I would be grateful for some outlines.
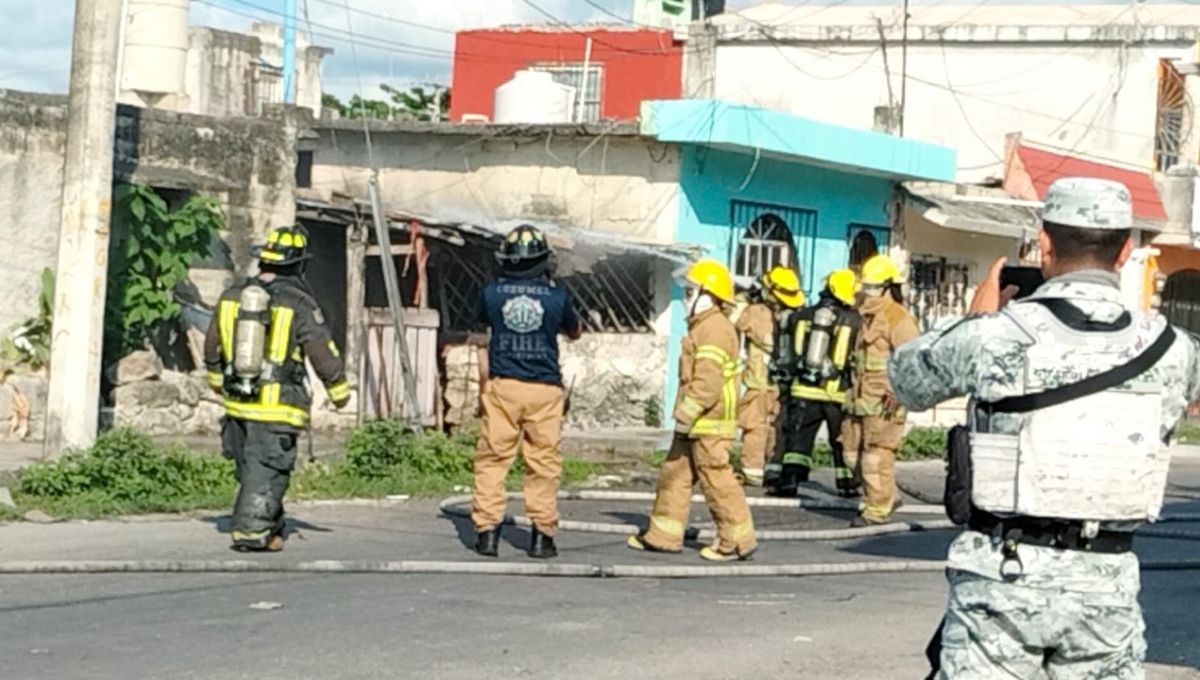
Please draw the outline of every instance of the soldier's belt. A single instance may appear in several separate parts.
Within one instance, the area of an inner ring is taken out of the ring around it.
[[[972,530],[986,534],[1004,541],[1014,541],[1019,544],[1105,554],[1122,554],[1132,550],[1133,534],[1129,532],[1100,531],[1094,538],[1083,538],[1083,522],[1022,517],[1002,518],[976,509],[972,513],[967,526]]]

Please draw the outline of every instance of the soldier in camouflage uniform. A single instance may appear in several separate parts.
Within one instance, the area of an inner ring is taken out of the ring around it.
[[[1123,308],[1117,272],[1132,250],[1130,192],[1118,182],[1066,177],[1055,182],[1047,192],[1039,241],[1045,283],[1027,298],[1006,305],[1016,288],[1000,289],[999,279],[1004,260],[998,260],[977,290],[970,312],[964,319],[945,320],[895,353],[888,368],[898,401],[913,411],[922,411],[948,399],[969,394],[973,475],[969,527],[951,544],[948,560],[949,602],[941,640],[941,678],[1038,678],[1043,671],[1052,679],[1143,679],[1144,625],[1138,602],[1139,566],[1130,544],[1140,510],[1116,519],[1112,508],[1132,497],[1147,519],[1156,518],[1165,482],[1166,441],[1190,402],[1200,398],[1200,347],[1183,331],[1168,336],[1169,325],[1162,316]],[[1062,404],[1016,413],[985,410],[1000,399],[1043,392],[1128,363],[1152,345],[1167,352],[1150,369],[1122,386]],[[1026,460],[1014,463],[1008,493],[1016,512],[999,512],[980,470],[992,464],[980,455],[980,441],[1008,435],[1021,456],[1065,453],[1066,473],[1023,476],[1017,493],[1017,470]],[[1088,412],[1086,407],[1123,394],[1140,395],[1153,417]],[[1124,463],[1129,487],[1144,486],[1127,493],[1118,483],[1102,493],[1081,497],[1076,491]],[[1048,499],[1064,510],[1051,514],[1019,511],[1031,498]],[[1148,455],[1115,461],[1106,448],[1142,446]],[[1137,473],[1161,464],[1162,478]]]

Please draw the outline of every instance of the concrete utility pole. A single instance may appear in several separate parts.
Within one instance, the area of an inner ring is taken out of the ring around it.
[[[68,448],[89,446],[94,440],[98,425],[100,375],[111,209],[116,89],[121,0],[76,0],[68,127],[63,179],[62,212],[56,279],[45,446],[47,456],[57,456]]]

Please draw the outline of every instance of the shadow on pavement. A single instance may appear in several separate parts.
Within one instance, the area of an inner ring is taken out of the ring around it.
[[[320,533],[334,533],[333,529],[312,524],[288,515],[285,519],[285,527],[283,533],[285,538],[303,531],[310,531]],[[232,517],[228,515],[211,517],[201,517],[201,521],[212,524],[218,533],[227,534],[231,532]]]

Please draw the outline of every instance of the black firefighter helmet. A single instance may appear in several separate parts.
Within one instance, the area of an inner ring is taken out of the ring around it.
[[[270,267],[281,268],[299,264],[309,259],[310,255],[308,248],[308,233],[302,226],[295,225],[275,228],[268,234],[266,244],[259,249],[257,255],[261,263]]]
[[[546,271],[550,255],[550,250],[544,234],[533,226],[525,224],[514,228],[504,239],[495,255],[505,274],[516,276],[536,276]]]

